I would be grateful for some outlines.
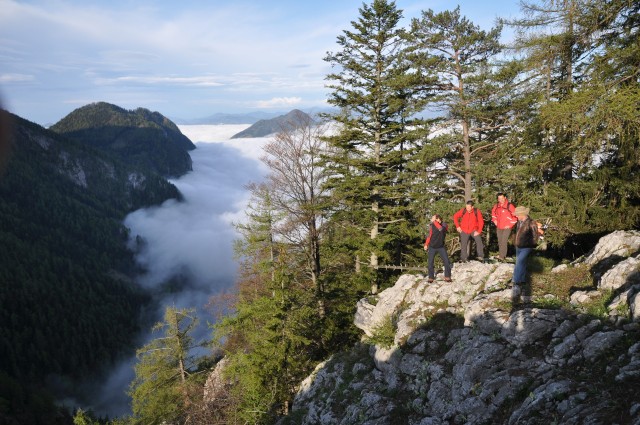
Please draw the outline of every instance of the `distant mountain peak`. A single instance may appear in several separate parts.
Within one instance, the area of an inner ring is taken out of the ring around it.
[[[294,109],[286,114],[267,120],[260,120],[244,130],[231,137],[231,139],[240,138],[249,138],[264,137],[281,131],[288,125],[292,123],[298,123],[302,121],[313,122],[312,117],[299,109]]]

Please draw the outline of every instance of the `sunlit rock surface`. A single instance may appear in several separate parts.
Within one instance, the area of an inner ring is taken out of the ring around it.
[[[473,262],[454,265],[451,283],[444,282],[441,275],[431,284],[421,275],[402,275],[394,286],[358,302],[355,323],[368,338],[375,336],[385,322],[391,320],[396,334],[389,336],[386,346],[360,344],[348,352],[336,355],[321,364],[301,385],[289,416],[282,418],[279,424],[417,424],[640,424],[640,256],[640,232],[619,232],[605,236],[582,262],[591,268],[594,279],[594,290],[574,291],[570,302],[577,307],[605,293],[607,315],[597,316],[566,309],[543,307],[555,296],[538,294],[526,299],[509,285],[514,265]],[[553,271],[560,273],[575,264]]]

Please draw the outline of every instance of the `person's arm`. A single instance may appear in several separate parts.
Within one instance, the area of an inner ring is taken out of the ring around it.
[[[484,224],[484,219],[482,213],[478,208],[476,212],[477,212],[476,217],[477,217],[476,224],[476,230],[477,234],[481,234],[483,230]]]
[[[463,209],[462,209],[458,211],[453,215],[453,222],[455,227],[458,231],[459,233],[461,230],[461,225],[460,220],[462,216],[463,212]]]
[[[512,228],[518,221],[518,219],[515,213],[515,206],[511,203],[510,203],[507,209],[509,213],[507,218],[510,223]]]
[[[427,250],[429,245],[430,240],[432,235],[432,228],[433,227],[429,226],[429,232],[424,244],[424,249]]]

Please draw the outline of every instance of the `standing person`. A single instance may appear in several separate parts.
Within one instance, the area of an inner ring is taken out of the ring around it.
[[[428,251],[428,282],[430,283],[434,281],[434,264],[435,254],[438,253],[442,259],[444,264],[444,280],[447,282],[451,282],[451,267],[445,246],[445,239],[448,228],[447,224],[442,222],[442,217],[437,214],[432,216],[428,235],[423,248]]]
[[[493,207],[491,212],[492,218],[492,222],[496,225],[497,239],[498,237],[499,254],[498,259],[504,261],[506,258],[508,250],[508,240],[511,233],[511,230],[517,221],[515,214],[515,206],[511,203],[509,201],[504,193],[498,193],[497,198],[497,202]]]
[[[470,238],[474,239],[476,246],[476,251],[478,259],[482,261],[484,258],[484,248],[481,236],[484,224],[484,220],[481,211],[474,207],[474,201],[468,200],[465,206],[453,215],[453,221],[457,230],[460,234],[461,251],[460,258],[461,262],[467,262],[469,254],[469,244]]]
[[[540,224],[533,220],[529,216],[529,208],[521,206],[514,209],[517,217],[517,221],[515,237],[516,257],[516,261],[512,281],[514,285],[524,285],[526,282],[526,274],[527,258],[530,253],[537,245],[539,237],[544,233]]]

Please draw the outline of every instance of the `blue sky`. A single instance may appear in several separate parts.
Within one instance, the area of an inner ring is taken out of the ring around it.
[[[326,106],[327,93],[324,78],[331,68],[323,59],[328,51],[337,51],[336,37],[351,27],[349,22],[356,19],[363,1],[341,0],[307,1],[303,0],[186,0],[182,1],[86,0],[0,0],[0,99],[4,108],[22,117],[43,125],[55,123],[76,108],[98,101],[105,101],[129,109],[143,107],[175,119],[201,118],[218,112],[288,111],[294,108],[308,109]],[[513,17],[518,14],[518,0],[479,1],[397,0],[395,5],[404,11],[405,23],[428,8],[438,11],[454,9],[459,3],[463,14],[484,29],[489,29],[497,16]]]

